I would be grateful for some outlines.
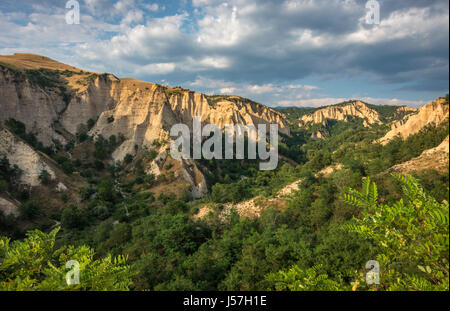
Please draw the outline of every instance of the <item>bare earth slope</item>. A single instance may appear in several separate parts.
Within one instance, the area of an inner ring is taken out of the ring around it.
[[[438,171],[445,172],[449,167],[449,136],[447,136],[445,140],[438,146],[434,148],[426,150],[419,156],[408,161],[394,166],[392,169],[395,171],[403,173],[408,173],[412,171],[416,171],[424,169],[433,169]]]

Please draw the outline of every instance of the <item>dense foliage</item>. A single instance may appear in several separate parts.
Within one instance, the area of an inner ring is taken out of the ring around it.
[[[280,143],[281,162],[275,171],[259,171],[257,160],[200,160],[196,162],[206,177],[210,192],[207,197],[195,201],[187,192],[177,193],[169,188],[156,192],[157,188],[173,178],[172,163],[163,165],[163,174],[156,177],[143,168],[158,156],[155,149],[162,146],[164,142],[155,141],[151,149],[136,149],[114,165],[109,162],[110,155],[124,139],[120,136],[91,137],[86,133],[97,122],[91,119],[70,145],[42,149],[69,176],[82,181],[78,193],[63,197],[62,210],[47,211],[45,204],[23,194],[17,180],[21,170],[10,164],[7,158],[0,159],[0,193],[6,193],[20,200],[19,217],[15,219],[0,214],[0,229],[2,233],[0,253],[0,284],[3,289],[35,289],[238,290],[448,290],[448,225],[449,173],[417,170],[412,176],[394,177],[388,172],[392,166],[417,156],[424,150],[437,146],[448,134],[448,124],[426,128],[404,140],[397,138],[384,146],[374,142],[388,130],[383,124],[365,128],[360,119],[346,122],[330,122],[310,128],[294,128],[291,136],[284,136]],[[283,187],[296,181],[300,188],[262,212],[259,218],[240,217],[233,209],[226,215],[225,207],[256,197],[269,205]],[[65,263],[72,258],[80,262],[81,284],[68,286],[65,280]],[[9,120],[6,125],[11,131],[39,150],[40,146],[20,122]],[[376,259],[380,265],[380,284],[368,285],[365,280],[366,262]],[[51,219],[37,231],[29,231],[24,239],[19,226],[39,227],[38,218]],[[39,176],[43,188],[54,187],[46,171],[41,171]],[[207,205],[212,211],[203,218],[196,218],[198,210]],[[319,129],[328,138],[316,141],[310,135]],[[340,164],[340,168],[326,175],[322,169]],[[382,106],[379,110],[388,115],[391,108]],[[52,228],[61,225],[59,235]]]
[[[376,184],[370,182],[370,177],[363,180],[362,192],[348,188],[343,196],[344,201],[358,209],[360,214],[342,228],[374,242],[378,247],[378,253],[375,258],[380,267],[379,283],[370,285],[366,284],[365,276],[368,272],[361,269],[355,272],[353,282],[345,282],[339,277],[332,279],[327,274],[322,272],[321,266],[304,269],[294,266],[288,270],[270,274],[267,279],[274,283],[273,287],[277,290],[347,290],[351,289],[390,290],[449,290],[449,205],[447,200],[439,204],[433,197],[427,195],[414,177],[397,175],[396,179],[401,183],[403,198],[392,204],[379,204],[378,199],[378,193]],[[347,272],[352,275],[352,270]]]
[[[126,265],[126,258],[122,256],[115,258],[108,256],[98,260],[94,259],[94,251],[86,246],[75,247],[67,246],[60,248],[55,248],[55,238],[60,228],[56,228],[47,234],[37,230],[29,232],[24,240],[11,242],[7,237],[0,237],[0,290],[127,290],[131,284],[132,273],[130,267]],[[71,284],[66,280],[66,276],[69,271],[66,267],[68,260],[78,261],[79,265],[79,284]]]

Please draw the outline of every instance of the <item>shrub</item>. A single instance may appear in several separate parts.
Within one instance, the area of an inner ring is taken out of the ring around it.
[[[61,223],[63,227],[63,228],[72,229],[83,229],[87,224],[87,219],[85,211],[81,209],[76,207],[75,205],[71,204],[63,210],[61,217]]]
[[[61,196],[61,200],[65,203],[69,202],[68,201],[68,195],[65,193],[64,192]]]
[[[115,193],[113,183],[109,180],[102,180],[98,186],[97,192],[98,194],[98,198],[101,200],[108,202],[114,202],[115,197]]]
[[[88,130],[92,129],[94,126],[96,121],[92,119],[89,119],[87,122],[87,124]]]
[[[353,223],[346,228],[364,237],[375,241],[383,252],[377,256],[377,260],[383,269],[382,277],[383,281],[381,286],[386,290],[449,290],[449,205],[447,201],[439,203],[425,192],[416,179],[411,176],[394,175],[400,183],[404,197],[391,205],[378,203],[378,195],[377,186],[367,178],[363,181],[362,193],[349,188],[343,198],[345,202],[361,210],[360,217],[354,219]]]
[[[124,161],[126,164],[130,164],[132,162],[133,158],[134,157],[130,154],[126,154],[125,158],[124,156]]]
[[[23,204],[22,204],[18,207],[20,218],[23,219],[29,220],[39,215],[40,211],[38,204],[34,201],[29,201]]]
[[[95,160],[94,162],[94,166],[96,170],[100,171],[104,169],[105,167],[104,163],[103,162],[99,160]]]
[[[7,191],[8,189],[8,184],[0,175],[0,192]]]
[[[0,236],[0,256],[2,260],[0,266],[0,289],[9,291],[44,290],[128,290],[132,283],[133,273],[127,264],[124,256],[113,258],[109,255],[102,259],[94,259],[95,255],[94,250],[84,245],[77,247],[65,245],[58,249],[54,246],[59,227],[47,234],[38,230],[29,231],[26,238],[22,241],[11,242],[9,238]],[[80,263],[80,284],[68,285],[66,278],[67,272],[66,265],[69,260],[75,260]]]
[[[173,163],[168,163],[170,164],[165,165],[165,169],[168,170],[169,170],[173,167]]]
[[[85,132],[79,132],[81,133],[77,133],[77,137],[79,142],[81,143],[85,141],[89,138],[88,134]]]
[[[39,176],[40,177],[38,177],[41,182],[41,183],[46,185],[50,183],[51,177],[50,173],[46,170],[42,170]]]

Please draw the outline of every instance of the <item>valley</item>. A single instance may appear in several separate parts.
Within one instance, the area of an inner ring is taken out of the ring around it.
[[[81,257],[92,251],[88,266],[94,272],[99,266],[111,271],[100,285],[93,280],[82,283],[78,289],[141,290],[269,290],[285,289],[291,277],[305,280],[315,277],[324,281],[319,284],[302,284],[310,290],[372,290],[363,281],[364,263],[375,258],[392,271],[376,290],[397,290],[448,289],[449,96],[444,94],[419,108],[370,104],[357,99],[316,108],[272,108],[240,96],[207,95],[179,87],[173,87],[79,69],[39,55],[19,53],[0,57],[0,234],[0,258],[12,243],[26,253],[25,260],[32,267],[46,266],[48,279],[39,275],[38,289],[65,289],[65,284],[46,262],[40,262],[27,243],[33,240],[44,248],[48,240],[66,256]],[[170,128],[177,123],[186,124],[191,131],[195,116],[222,129],[227,125],[277,125],[279,130],[279,161],[276,170],[260,170],[258,159],[174,159],[170,153]],[[403,251],[395,244],[384,246],[378,226],[369,222],[373,213],[399,233],[388,242],[403,244],[413,239],[408,228],[416,229],[420,241],[428,236],[430,257],[418,251],[415,244]],[[27,284],[9,283],[0,278],[0,286],[15,290]],[[47,260],[57,265],[61,258],[49,251]],[[421,227],[422,218],[435,228],[430,232]],[[35,270],[27,268],[23,277],[36,278]],[[425,275],[419,267],[431,267],[434,271]],[[20,263],[10,258],[13,269],[19,269]],[[390,262],[392,252],[397,252],[399,258]],[[358,231],[372,234],[369,239]]]

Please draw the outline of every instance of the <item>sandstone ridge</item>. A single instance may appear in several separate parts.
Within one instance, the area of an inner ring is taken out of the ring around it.
[[[396,122],[391,126],[391,130],[383,137],[378,141],[384,145],[388,143],[392,139],[398,135],[403,139],[404,139],[411,135],[418,133],[424,126],[431,125],[437,126],[449,118],[449,104],[447,98],[440,97],[419,108],[417,114],[408,115],[403,119]]]
[[[299,126],[303,126],[309,123],[316,124],[321,124],[326,125],[328,120],[348,121],[349,119],[354,117],[364,119],[365,121],[364,125],[367,126],[381,123],[380,118],[378,112],[370,108],[365,104],[358,100],[341,104],[329,106],[320,109],[315,111],[314,113],[302,116],[299,121]]]

